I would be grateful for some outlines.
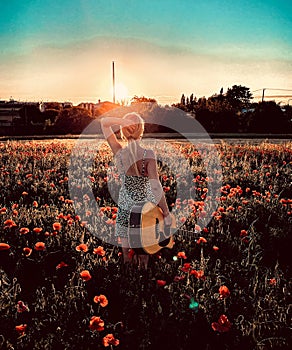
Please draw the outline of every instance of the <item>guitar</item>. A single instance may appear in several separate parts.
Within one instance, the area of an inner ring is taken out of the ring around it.
[[[140,204],[136,204],[132,209],[130,215],[128,235],[130,247],[138,254],[149,254],[151,255],[156,253],[163,248],[167,248],[172,249],[174,244],[173,236],[172,235],[176,230],[176,223],[174,215],[171,213],[172,222],[170,226],[168,227],[164,225],[164,219],[161,208],[151,202],[147,201]]]

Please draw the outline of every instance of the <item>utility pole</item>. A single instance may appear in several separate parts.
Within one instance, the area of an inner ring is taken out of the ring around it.
[[[262,102],[264,102],[264,94],[266,89],[264,87],[262,94]]]
[[[112,66],[113,82],[113,103],[115,103],[115,72],[114,61],[112,61]]]

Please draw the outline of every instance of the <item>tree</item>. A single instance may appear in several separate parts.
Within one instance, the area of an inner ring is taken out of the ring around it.
[[[252,98],[253,98],[249,88],[239,85],[233,85],[232,88],[228,88],[227,92],[225,96],[227,102],[231,105],[234,110],[239,111],[243,108],[248,108],[250,104]]]
[[[42,115],[38,107],[38,105],[32,104],[25,104],[19,111],[19,115],[23,124],[25,125],[29,125],[33,123],[42,123],[43,121]]]
[[[58,133],[62,133],[69,134],[67,133],[75,134],[79,134],[88,126],[90,122],[94,120],[90,113],[87,109],[79,107],[73,107],[67,108],[62,110],[59,114],[54,126],[54,131]]]
[[[185,96],[183,93],[181,97],[181,103],[180,101],[181,105],[185,106],[186,105]]]
[[[291,132],[291,124],[287,118],[284,112],[282,111],[280,106],[273,101],[265,101],[259,103],[254,112],[250,127],[251,127],[251,132],[266,133],[287,133]]]

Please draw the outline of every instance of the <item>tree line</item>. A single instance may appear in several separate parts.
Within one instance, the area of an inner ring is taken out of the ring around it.
[[[191,94],[189,97],[182,94],[180,102],[172,105],[186,112],[191,114],[196,120],[200,122],[207,131],[211,133],[284,133],[282,134],[292,133],[292,106],[289,105],[281,106],[274,101],[267,101],[253,102],[253,97],[249,88],[239,85],[235,85],[228,89],[224,95],[222,88],[219,94],[214,94],[208,98],[204,97],[198,98]]]
[[[189,118],[194,118],[210,133],[241,133],[292,134],[292,105],[281,106],[274,101],[253,102],[253,97],[249,88],[239,85],[234,85],[224,93],[222,88],[219,94],[215,94],[207,98],[203,97],[198,98],[192,94],[188,96],[182,95],[179,102],[167,107],[159,106],[154,98],[134,96],[128,109],[140,112],[145,119],[147,125],[146,132],[166,132],[165,128],[158,128],[159,121],[166,118],[183,118],[182,114],[187,114]],[[110,111],[122,106],[108,102],[102,102],[93,106],[100,106],[95,109],[89,109],[78,106],[68,106],[64,107],[58,102],[48,102],[44,111],[33,105],[24,106],[19,113],[20,118],[18,118],[10,131],[12,135],[51,134],[80,134],[93,120],[97,119],[106,112]],[[174,111],[181,110],[181,114]],[[157,124],[151,126],[151,122]]]

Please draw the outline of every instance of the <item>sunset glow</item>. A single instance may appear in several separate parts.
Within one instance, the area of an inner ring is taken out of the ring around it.
[[[101,0],[97,2],[93,0],[72,2],[68,0],[30,1],[22,2],[4,2],[1,8],[0,18],[1,40],[0,65],[0,99],[8,99],[12,96],[15,100],[44,101],[50,100],[70,101],[76,104],[84,101],[113,100],[111,62],[116,61],[116,100],[131,99],[134,95],[152,97],[162,104],[169,104],[179,102],[181,95],[210,96],[237,83],[249,87],[252,91],[268,88],[292,89],[292,72],[290,68],[292,60],[292,1],[243,1],[235,0],[161,1],[135,2],[127,0],[115,1]]]
[[[116,101],[122,101],[126,102],[128,99],[128,90],[126,86],[122,83],[117,83],[115,87],[115,91]]]

